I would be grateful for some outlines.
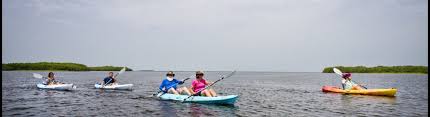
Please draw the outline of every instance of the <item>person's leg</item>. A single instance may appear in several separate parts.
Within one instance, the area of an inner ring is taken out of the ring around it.
[[[191,96],[193,94],[187,89],[189,88],[184,87],[180,88],[182,89],[182,92],[184,92],[188,95]]]
[[[195,93],[191,88],[187,88],[189,92],[193,95]]]
[[[206,89],[201,92],[202,93],[206,95],[204,96],[211,97],[212,97],[211,93],[207,90]]]
[[[360,86],[356,85],[354,85],[352,89],[353,90],[362,90],[362,88]]]
[[[212,89],[209,89],[209,93],[211,93],[211,96],[216,97],[217,96],[216,92]]]
[[[170,93],[172,93],[176,95],[180,95],[179,94],[174,88],[171,88],[167,91]]]

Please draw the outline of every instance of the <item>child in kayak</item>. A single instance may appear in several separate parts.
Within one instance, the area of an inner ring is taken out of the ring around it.
[[[55,79],[54,74],[53,72],[49,72],[48,75],[47,80],[46,78],[45,84],[50,85],[63,84],[65,83],[61,83]]]
[[[116,81],[114,78],[113,72],[109,72],[108,75],[108,77],[104,78],[103,82],[105,85],[109,85],[115,83]]]
[[[169,71],[166,75],[166,79],[164,79],[160,85],[159,89],[165,93],[172,93],[176,95],[183,94],[184,92],[188,95],[190,96],[191,94],[187,89],[186,87],[177,88],[177,84],[182,84],[185,82],[181,81],[180,81],[174,78],[175,74],[171,71]]]
[[[197,71],[196,74],[196,78],[192,83],[191,89],[190,91],[194,94],[192,95],[199,96],[215,97],[217,96],[216,92],[212,89],[204,89],[206,86],[212,84],[208,81],[207,81],[203,78],[204,74],[203,71]],[[204,90],[203,91],[199,92],[200,90]],[[197,93],[198,92],[200,93]]]
[[[343,77],[342,82],[342,86],[343,90],[361,90],[362,88],[357,84],[353,82],[352,83],[351,73],[347,72],[347,73],[342,74],[342,79]]]

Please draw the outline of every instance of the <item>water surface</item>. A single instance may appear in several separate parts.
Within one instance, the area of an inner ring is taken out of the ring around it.
[[[168,101],[161,101],[150,96],[158,90],[159,84],[164,76],[165,72],[144,71],[140,72],[126,72],[119,77],[119,83],[131,83],[135,85],[132,91],[114,91],[94,89],[94,83],[103,78],[108,72],[55,72],[58,80],[69,83],[77,84],[77,90],[71,91],[39,90],[35,85],[42,81],[31,77],[31,71],[2,71],[2,116],[109,116],[233,116],[356,116],[428,116],[428,75],[418,74],[353,74],[353,80],[365,84],[369,88],[399,88],[396,97],[368,96],[360,95],[345,95],[334,93],[323,93],[321,89],[323,85],[339,85],[341,79],[334,73],[300,73],[278,72],[238,72],[233,76],[220,82],[213,87],[220,95],[229,95],[234,94],[240,96],[234,106],[209,105]],[[207,72],[204,77],[211,81],[216,81],[222,74],[226,74],[229,72]],[[181,79],[190,76],[193,72],[176,72],[176,78]],[[188,80],[183,86],[190,86],[192,80]],[[37,72],[46,76],[47,72]]]

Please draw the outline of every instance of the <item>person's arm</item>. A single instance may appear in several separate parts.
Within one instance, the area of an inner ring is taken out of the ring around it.
[[[342,79],[341,83],[342,85],[342,89],[345,90],[345,86],[346,80]]]
[[[160,85],[159,90],[163,91],[164,93],[164,89],[163,89],[165,86],[165,84],[164,79]]]

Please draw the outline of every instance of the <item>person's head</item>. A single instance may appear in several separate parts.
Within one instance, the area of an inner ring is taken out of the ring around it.
[[[54,73],[53,72],[49,72],[48,74],[48,78],[54,78]]]
[[[172,72],[174,71],[171,71],[167,72],[166,76],[171,78],[175,76],[176,75]]]
[[[113,72],[110,72],[108,73],[109,77],[113,77]]]
[[[196,74],[196,79],[202,79],[204,75],[203,71],[197,71]]]
[[[345,72],[347,73],[342,74],[342,78],[347,79],[351,79],[351,73],[349,72]]]

